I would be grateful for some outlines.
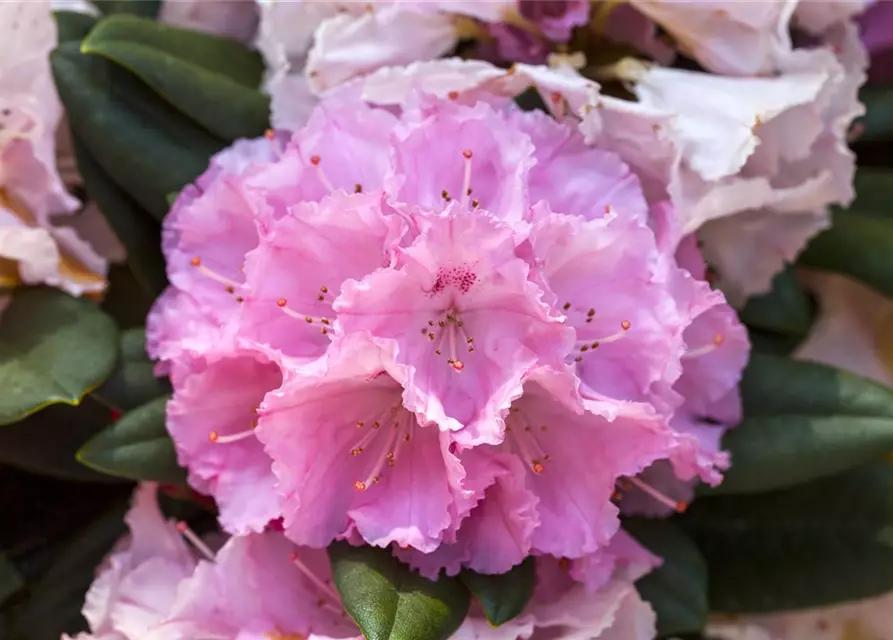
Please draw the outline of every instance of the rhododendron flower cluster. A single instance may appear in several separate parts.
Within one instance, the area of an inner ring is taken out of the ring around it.
[[[614,153],[586,146],[581,133],[538,112],[421,97],[396,110],[369,105],[348,90],[321,103],[304,129],[239,143],[215,157],[208,172],[180,195],[165,223],[164,244],[172,286],[156,304],[148,323],[149,349],[175,385],[167,423],[193,487],[217,498],[223,526],[237,534],[261,531],[280,516],[288,539],[317,549],[341,538],[388,546],[428,576],[466,566],[485,573],[505,572],[531,553],[585,561],[609,546],[619,527],[617,501],[628,491],[641,491],[674,509],[683,507],[637,476],[660,460],[682,481],[718,482],[727,460],[717,447],[723,426],[735,424],[740,410],[735,388],[747,354],[747,338],[721,293],[710,289],[694,243],[681,243],[668,203],[650,210],[637,177]]]
[[[91,631],[64,640],[191,640],[210,638],[230,639],[246,637],[285,640],[298,637],[311,640],[362,639],[362,633],[347,614],[333,583],[328,559],[324,550],[297,546],[277,531],[237,536],[223,542],[202,539],[184,524],[165,520],[156,501],[156,485],[148,483],[138,487],[126,519],[130,532],[106,559],[88,593],[82,610]],[[585,637],[594,640],[630,639],[647,640],[653,636],[654,614],[630,583],[648,571],[659,561],[627,536],[619,535],[601,555],[604,576],[591,592],[570,577],[565,566],[551,558],[538,560],[536,589],[526,613],[498,629],[489,624],[480,611],[473,610],[452,637],[456,640],[528,638],[535,632],[557,638]]]

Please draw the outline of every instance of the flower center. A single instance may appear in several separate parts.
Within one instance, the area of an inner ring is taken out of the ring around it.
[[[297,319],[302,320],[307,324],[312,325],[316,324],[320,326],[320,333],[324,335],[328,334],[331,329],[330,321],[327,317],[306,313],[306,308],[299,311],[288,306],[288,301],[284,298],[279,298],[276,303],[277,305],[285,314]],[[328,288],[324,285],[319,288],[315,303],[324,305],[331,311],[331,295]]]
[[[436,355],[443,356],[446,352],[447,362],[456,372],[461,372],[466,364],[459,358],[460,353],[471,353],[475,351],[473,336],[467,333],[464,322],[455,308],[449,308],[441,318],[429,320],[426,326],[421,329],[422,334],[432,343]]]
[[[546,469],[546,463],[551,462],[551,456],[546,453],[539,440],[542,435],[548,432],[548,426],[542,425],[535,427],[527,422],[518,408],[512,408],[507,420],[506,433],[506,441],[509,445],[531,471],[538,475],[543,473]]]

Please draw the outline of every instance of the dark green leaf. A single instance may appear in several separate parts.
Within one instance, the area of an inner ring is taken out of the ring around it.
[[[154,18],[158,15],[161,5],[161,0],[93,0],[93,3],[105,16],[127,14],[131,14],[148,18]]]
[[[117,354],[118,333],[114,322],[93,303],[54,290],[40,288],[19,290],[14,294],[12,302],[0,317],[0,398],[0,425],[13,423],[51,404],[62,403],[77,405],[86,394],[101,384],[112,371]]]
[[[849,210],[862,214],[893,220],[893,200],[891,196],[893,192],[893,170],[889,169],[865,168],[858,168],[855,175],[854,186],[856,197]]]
[[[771,290],[766,294],[750,298],[740,313],[740,318],[747,326],[774,333],[789,336],[804,337],[810,328],[815,314],[813,302],[799,285],[793,267],[789,267],[774,277]]]
[[[0,607],[11,596],[17,592],[23,585],[21,577],[16,568],[6,557],[1,551],[0,554]]]
[[[466,569],[460,574],[459,578],[479,601],[489,622],[495,626],[499,626],[520,615],[533,593],[536,578],[534,558],[530,556],[520,564],[512,568],[509,572],[496,575],[480,574]]]
[[[709,572],[709,603],[712,611],[724,613],[758,613],[821,606],[878,595],[893,589],[893,469],[889,463],[878,463],[790,489],[755,495],[704,498],[696,501],[681,520],[706,559]]]
[[[112,264],[107,275],[109,286],[100,307],[108,314],[113,317],[121,329],[140,327],[144,324],[155,298],[147,293],[133,274],[132,270],[125,264]]]
[[[73,142],[79,171],[84,181],[86,190],[126,249],[131,272],[147,295],[153,299],[163,291],[167,284],[164,258],[161,251],[161,229],[159,224],[118,186],[92,158],[84,143],[75,138]]]
[[[128,42],[169,54],[175,58],[192,63],[210,72],[225,76],[246,87],[254,89],[259,87],[265,68],[261,56],[237,41],[197,31],[179,28],[130,16],[122,15],[104,21],[90,37],[91,42],[111,41]]]
[[[789,415],[831,416],[844,415],[871,418],[893,418],[893,391],[886,387],[852,374],[822,364],[793,360],[765,354],[753,354],[743,376],[741,388],[745,417]]]
[[[820,234],[811,241],[799,259],[800,265],[848,275],[863,282],[886,296],[893,297],[893,216],[884,218],[853,211],[834,212],[832,227]]]
[[[881,140],[893,140],[893,88],[885,85],[865,85],[860,92],[860,100],[866,105],[866,113],[860,122],[864,128],[858,138],[860,142],[867,142]]]
[[[447,640],[464,621],[469,607],[469,594],[458,579],[443,577],[435,583],[424,578],[396,559],[385,549],[369,547],[354,547],[339,541],[328,548],[332,564],[333,576],[346,610],[356,622],[368,640]]]
[[[787,487],[844,471],[883,456],[893,449],[893,390],[849,373],[819,364],[791,360],[763,354],[753,354],[741,385],[746,418],[740,426],[727,432],[723,439],[723,447],[732,453],[732,466],[726,473],[722,484],[715,488],[699,487],[699,493],[705,495],[760,492]]]
[[[781,356],[790,354],[798,347],[802,340],[802,336],[782,335],[748,327],[748,334],[751,344],[752,352]]]
[[[96,23],[96,18],[87,14],[75,11],[55,11],[54,15],[57,25],[59,42],[76,41],[80,41],[86,36]]]
[[[111,510],[72,537],[43,578],[29,590],[29,597],[22,607],[14,612],[9,627],[9,640],[29,640],[59,638],[62,633],[76,633],[87,627],[80,612],[84,599],[84,595],[94,579],[96,568],[125,531],[123,519],[127,505],[122,505]]]
[[[260,136],[269,126],[269,98],[256,89],[237,82],[221,71],[209,69],[171,51],[192,53],[195,32],[172,28],[155,22],[122,16],[102,22],[82,44],[81,52],[104,56],[131,71],[172,105],[216,136],[226,141]],[[205,45],[215,62],[239,45],[235,41],[204,35]],[[243,56],[255,61],[257,54],[242,48]]]
[[[519,108],[525,111],[539,110],[548,114],[550,112],[538,90],[533,86],[515,97],[515,101]]]
[[[75,135],[83,142],[92,157],[112,179],[138,203],[160,221],[168,210],[165,194],[178,190],[192,181],[206,169],[210,157],[224,145],[223,141],[214,138],[167,104],[129,72],[101,57],[82,54],[77,42],[62,43],[51,55],[54,78]]]
[[[153,364],[145,353],[145,330],[140,328],[128,330],[122,334],[121,345],[121,356],[113,372],[104,384],[93,393],[109,406],[126,411],[133,409],[163,395],[171,394],[170,382],[165,378],[155,377]]]
[[[707,593],[707,568],[703,558],[691,539],[671,521],[637,518],[626,518],[623,527],[650,551],[664,560],[663,564],[639,580],[636,585],[642,597],[651,604],[657,615],[657,629],[660,636],[699,631],[705,626],[708,612]]]
[[[165,426],[165,410],[169,395],[151,401],[126,414],[122,418],[87,442],[77,453],[78,460],[92,469],[115,476],[136,480],[151,480],[173,484],[183,484],[186,472],[177,464],[176,451]]]
[[[71,481],[88,482],[114,482],[118,479],[91,470],[78,463],[75,456],[81,446],[105,427],[110,419],[109,410],[88,397],[80,406],[54,405],[45,408],[17,423],[0,428],[0,463],[7,464],[33,473]]]

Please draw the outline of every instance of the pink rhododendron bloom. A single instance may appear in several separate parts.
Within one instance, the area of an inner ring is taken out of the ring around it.
[[[834,25],[848,20],[857,16],[874,4],[885,4],[876,0],[800,0],[794,13],[794,24],[813,34],[821,35]]]
[[[435,568],[505,571],[532,552],[580,558],[607,545],[620,524],[614,499],[619,481],[630,480],[658,460],[670,459],[682,479],[718,480],[718,439],[700,439],[686,421],[673,428],[676,409],[706,419],[708,406],[734,386],[743,364],[733,314],[710,320],[705,311],[725,303],[676,262],[676,244],[654,237],[649,206],[635,175],[614,153],[587,146],[580,131],[542,115],[471,100],[410,99],[403,107],[384,109],[361,102],[355,87],[326,99],[286,144],[276,136],[239,144],[217,157],[196,186],[185,189],[164,224],[172,289],[159,299],[148,322],[148,343],[176,388],[167,424],[194,487],[217,498],[228,531],[256,531],[281,514],[288,538],[316,548],[345,537],[383,546],[394,542]],[[686,362],[708,357],[722,372],[694,365],[685,378]],[[656,499],[675,504],[649,486]],[[731,346],[734,356],[713,356]]]
[[[6,286],[43,283],[60,288],[74,295],[101,293],[104,289],[107,264],[72,228],[57,226],[50,216],[74,213],[79,203],[67,193],[55,165],[55,134],[63,113],[53,82],[48,55],[57,43],[56,26],[47,0],[27,2],[3,3],[0,7],[0,20],[4,26],[4,36],[0,59],[0,203],[0,283]]]
[[[153,627],[159,624],[168,614],[175,601],[177,585],[192,574],[196,566],[196,559],[174,523],[164,520],[156,499],[157,486],[153,482],[140,485],[134,494],[132,506],[125,519],[131,533],[121,540],[98,570],[98,574],[87,594],[82,612],[88,623],[91,634],[79,634],[75,640],[145,640]]]
[[[867,49],[871,57],[871,64],[869,68],[869,77],[871,81],[888,83],[893,81],[893,5],[888,2],[876,2],[864,12],[859,21],[862,41]]]

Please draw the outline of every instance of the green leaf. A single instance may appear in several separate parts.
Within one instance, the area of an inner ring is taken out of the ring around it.
[[[859,142],[867,142],[883,140],[893,140],[893,88],[887,86],[865,85],[860,92],[860,100],[866,105],[866,114],[860,121],[863,129],[858,138]]]
[[[671,521],[639,518],[626,518],[623,523],[624,529],[650,551],[664,560],[662,565],[637,581],[636,586],[641,596],[652,605],[657,615],[657,629],[660,636],[700,631],[705,626],[708,612],[707,591],[707,568],[704,560],[694,543],[680,528]]]
[[[224,76],[246,87],[254,89],[260,86],[265,68],[262,57],[235,40],[127,16],[118,16],[104,21],[90,37],[93,42],[111,41],[128,42],[170,54],[175,58],[192,63],[212,73]]]
[[[788,415],[832,416],[841,415],[872,418],[893,418],[893,390],[847,372],[822,364],[793,360],[765,354],[753,354],[742,378],[741,389],[745,417]]]
[[[165,411],[169,395],[151,401],[126,414],[115,423],[88,441],[77,453],[77,459],[86,466],[106,474],[136,480],[151,480],[173,484],[182,484],[185,480],[185,471],[178,466],[175,448],[165,426]]]
[[[115,183],[89,153],[85,144],[75,137],[73,142],[78,168],[89,196],[98,206],[103,215],[125,248],[132,274],[146,294],[153,299],[159,295],[167,285],[164,258],[161,251],[161,226]]]
[[[211,136],[167,104],[132,74],[102,57],[82,54],[76,41],[60,45],[51,55],[54,78],[75,135],[83,142],[92,157],[113,181],[160,222],[168,210],[166,194],[180,189],[191,182],[207,168],[210,156],[224,146],[224,142]]]
[[[799,285],[793,267],[789,267],[774,277],[771,290],[766,294],[750,298],[740,313],[740,318],[747,326],[786,336],[804,337],[809,330],[815,315],[815,308],[811,299]]]
[[[145,350],[145,329],[139,328],[129,330],[123,333],[121,339],[121,355],[114,371],[105,383],[93,394],[109,406],[128,411],[163,395],[171,394],[171,386],[166,378],[155,377],[153,363],[149,360]]]
[[[499,626],[520,615],[532,596],[535,585],[535,563],[533,557],[529,557],[506,573],[494,575],[480,574],[466,569],[459,575],[460,579],[481,604],[487,619],[493,626]]]
[[[230,142],[239,138],[261,136],[269,126],[269,98],[253,86],[240,83],[230,77],[231,70],[258,66],[259,56],[235,41],[167,26],[156,22],[125,16],[108,19],[95,28],[81,46],[82,53],[101,55],[130,70],[172,105],[216,136]],[[222,66],[223,61],[231,62],[231,66]]]
[[[789,355],[798,347],[804,337],[800,336],[795,336],[779,334],[748,327],[748,335],[750,340],[752,352],[781,356]]]
[[[21,577],[16,568],[1,551],[0,553],[0,607],[7,600],[24,586]]]
[[[57,24],[59,42],[76,41],[81,41],[90,31],[96,23],[96,18],[85,13],[74,11],[55,11],[53,14]]]
[[[117,353],[118,332],[114,322],[94,304],[50,289],[29,288],[16,291],[9,306],[0,317],[0,389],[0,425],[13,423],[51,404],[62,403],[77,405],[85,395],[101,384],[113,370]]]
[[[93,0],[93,3],[105,16],[127,14],[131,14],[148,18],[156,18],[159,12],[161,5],[161,0]]]
[[[12,613],[9,629],[9,640],[27,640],[59,638],[63,632],[75,634],[87,627],[80,612],[86,592],[94,578],[96,568],[125,531],[123,518],[126,510],[126,503],[112,509],[80,531],[69,540],[48,571],[29,591],[29,597],[23,606]]]
[[[893,170],[886,168],[874,168],[862,167],[857,169],[853,185],[856,197],[849,210],[861,214],[893,220],[893,200],[891,196],[893,192]]]
[[[800,256],[798,264],[847,275],[863,282],[886,296],[893,298],[893,244],[893,216],[886,218],[853,211],[834,212],[832,227],[815,237]]]
[[[91,470],[78,463],[75,456],[81,446],[105,427],[110,419],[109,411],[97,402],[88,398],[79,406],[51,405],[17,423],[0,428],[0,462],[36,474],[77,482],[114,482],[118,479]]]
[[[790,489],[756,495],[702,498],[696,501],[680,521],[706,557],[709,574],[709,603],[712,611],[731,614],[768,612],[822,606],[875,596],[893,589],[893,467],[888,463],[878,463]]]
[[[469,607],[469,594],[458,579],[441,577],[437,582],[428,580],[401,563],[385,549],[369,547],[354,547],[339,541],[328,548],[334,579],[345,608],[358,625],[368,640],[447,640],[464,621]]]
[[[844,471],[883,456],[893,450],[893,390],[849,373],[822,365],[753,353],[741,385],[746,418],[740,426],[725,433],[722,444],[731,454],[733,464],[718,487],[699,486],[698,493],[704,495],[754,493],[787,487]]]

